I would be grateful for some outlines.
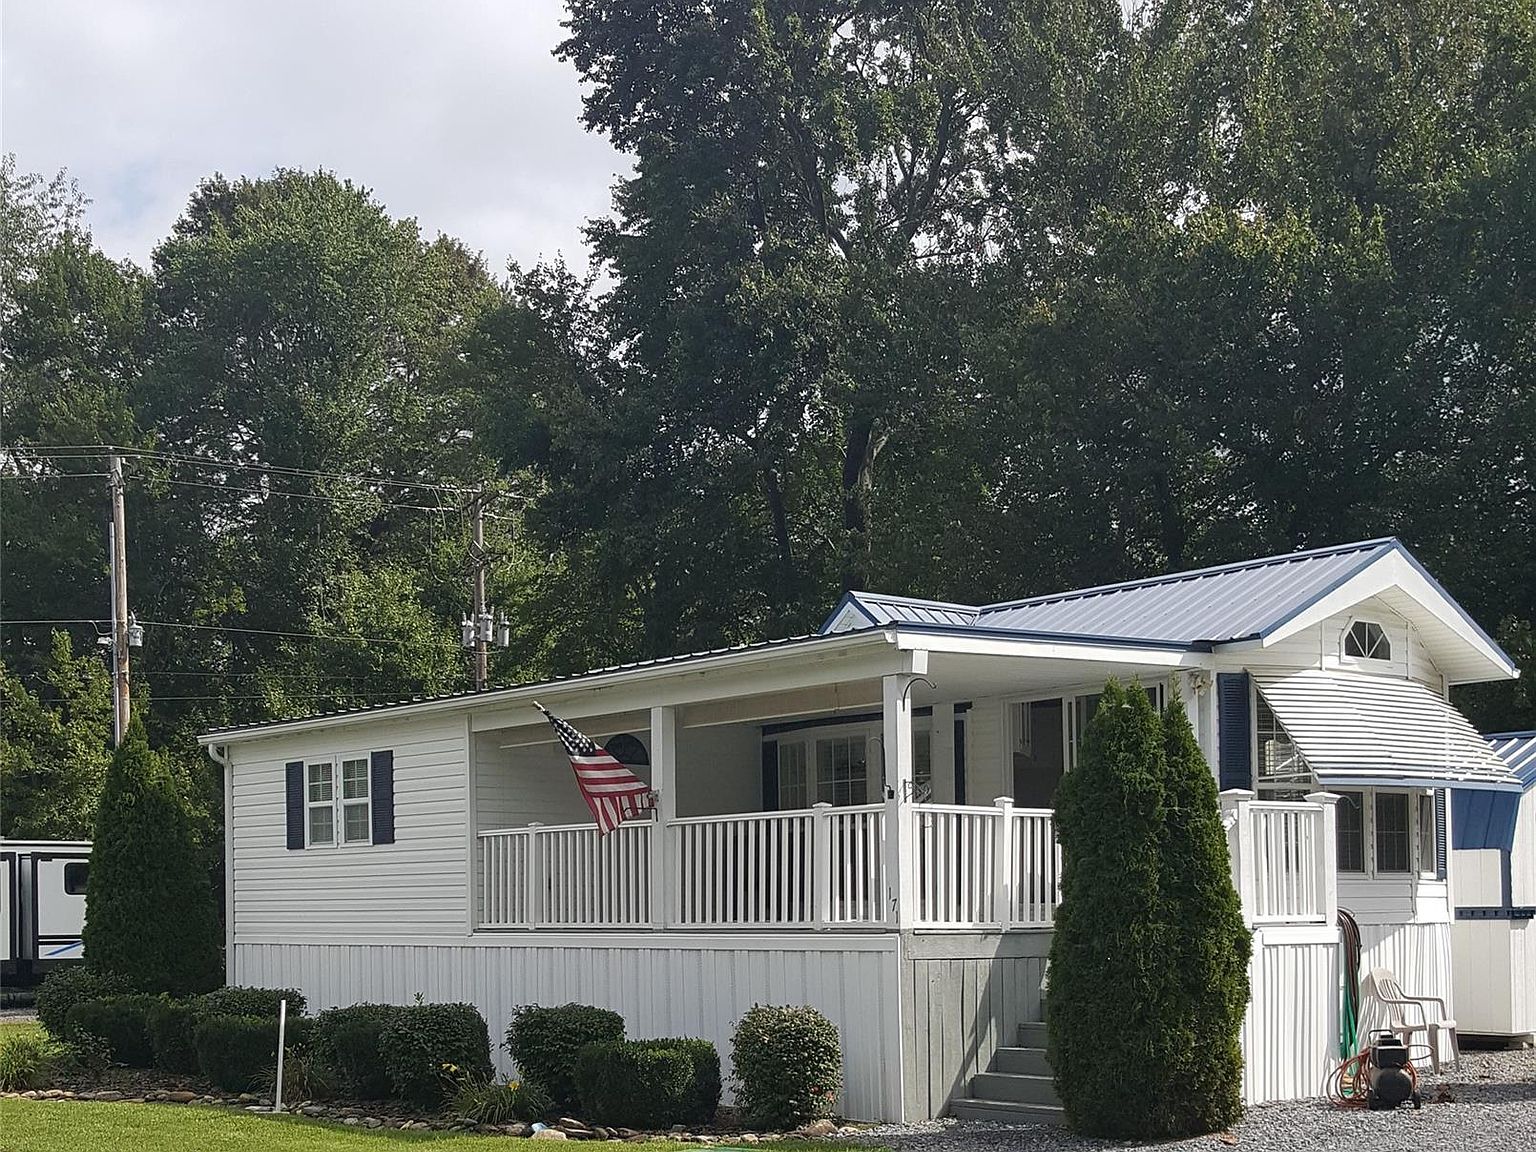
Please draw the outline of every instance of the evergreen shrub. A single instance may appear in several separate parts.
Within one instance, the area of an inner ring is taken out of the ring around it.
[[[379,1050],[394,1092],[401,1097],[422,1104],[440,1104],[454,1089],[456,1082],[462,1078],[489,1080],[492,1074],[488,1027],[477,1009],[468,1003],[422,1004],[403,1007],[390,1014],[379,1034]]]
[[[712,1120],[718,1108],[721,1088],[719,1055],[713,1044],[699,1039],[667,1038],[630,1041],[617,1040],[594,1042],[583,1047],[578,1054],[574,1076],[583,1115],[601,1123],[642,1128],[662,1128],[677,1124],[702,1125]]]
[[[94,968],[117,974],[131,989],[184,996],[217,986],[220,969],[218,916],[206,859],[195,841],[186,802],[164,760],[149,748],[142,717],[135,716],[108,769],[98,808],[87,887],[84,950]]]
[[[835,1024],[811,1007],[756,1005],[738,1023],[733,1037],[732,1071],[743,1119],[750,1126],[770,1128],[791,1128],[831,1114],[842,1088],[842,1066],[839,1035]]]
[[[66,1017],[69,1009],[80,1002],[125,994],[131,991],[127,982],[115,974],[101,970],[87,963],[53,971],[42,982],[37,991],[35,1007],[40,1023],[56,1039],[66,1039]]]
[[[71,1007],[66,1016],[65,1033],[69,1038],[84,1032],[101,1038],[110,1046],[114,1062],[133,1068],[148,1068],[154,1064],[153,1053],[147,1030],[146,1018],[149,1011],[157,1002],[157,998],[142,993],[83,1001]]]
[[[607,1009],[573,1003],[557,1007],[523,1006],[514,1013],[507,1031],[505,1045],[524,1079],[536,1081],[551,1095],[558,1109],[569,1110],[577,1107],[581,1100],[575,1082],[575,1071],[578,1054],[589,1043],[623,1040],[625,1027],[622,1015]]]
[[[380,1047],[381,1034],[388,1021],[403,1009],[392,1005],[358,1004],[324,1011],[315,1018],[314,1045],[318,1059],[333,1072],[345,1091],[364,1099],[383,1099],[391,1094],[392,1084]]]
[[[192,1035],[199,1016],[191,1003],[162,996],[150,1005],[146,1013],[146,1031],[156,1067],[168,1072],[179,1073],[197,1072],[197,1057]]]
[[[270,1017],[213,1015],[202,1017],[194,1027],[193,1040],[199,1071],[217,1086],[228,1091],[245,1092],[259,1088],[277,1061],[278,1021]],[[303,1054],[308,1052],[314,1021],[304,1017],[291,1017],[287,1020],[285,1041],[288,1052]]]

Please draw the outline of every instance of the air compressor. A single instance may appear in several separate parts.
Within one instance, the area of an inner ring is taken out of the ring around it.
[[[1400,1037],[1390,1032],[1377,1032],[1372,1034],[1365,1067],[1365,1097],[1368,1107],[1373,1110],[1392,1109],[1410,1100],[1416,1110],[1422,1107],[1415,1071],[1409,1057],[1408,1049]]]

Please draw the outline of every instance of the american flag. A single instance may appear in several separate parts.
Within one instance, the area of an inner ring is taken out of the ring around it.
[[[534,705],[552,725],[570,762],[581,794],[592,814],[600,835],[606,835],[627,817],[635,815],[643,806],[636,801],[649,796],[651,789],[611,754],[591,739],[535,701]]]

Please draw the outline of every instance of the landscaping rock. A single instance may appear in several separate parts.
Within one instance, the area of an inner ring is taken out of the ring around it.
[[[532,1139],[539,1140],[564,1140],[568,1139],[567,1133],[563,1130],[559,1128],[545,1128],[533,1134]]]
[[[819,1119],[801,1127],[796,1134],[807,1137],[827,1137],[838,1133],[838,1126],[832,1121],[828,1119]]]
[[[518,1137],[526,1137],[530,1131],[530,1125],[524,1122],[518,1121],[503,1126],[502,1130],[506,1135]]]
[[[304,1115],[310,1117],[318,1117],[325,1116],[329,1111],[325,1106],[317,1104],[307,1104],[300,1107],[299,1111]]]
[[[370,1129],[375,1129],[383,1126],[383,1121],[377,1117],[367,1116],[362,1119],[363,1126]]]
[[[359,1126],[360,1122],[358,1118],[354,1116],[349,1116],[342,1119],[342,1124],[349,1126]]]
[[[115,1102],[124,1100],[124,1094],[116,1090],[103,1090],[95,1093],[93,1097],[96,1100],[102,1102]]]
[[[669,1129],[669,1133],[681,1135],[687,1131],[686,1125],[680,1124],[675,1124]]]

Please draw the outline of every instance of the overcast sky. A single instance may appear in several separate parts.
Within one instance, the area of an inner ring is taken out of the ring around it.
[[[21,169],[48,173],[67,168],[93,202],[87,215],[97,243],[107,254],[147,263],[153,246],[167,233],[199,179],[218,170],[228,176],[266,174],[276,166],[325,167],[368,187],[396,215],[417,217],[426,236],[446,232],[483,251],[493,269],[563,252],[572,264],[585,266],[582,223],[609,210],[611,183],[627,161],[579,124],[580,90],[573,67],[550,56],[561,36],[562,0],[0,0],[0,135]]]

